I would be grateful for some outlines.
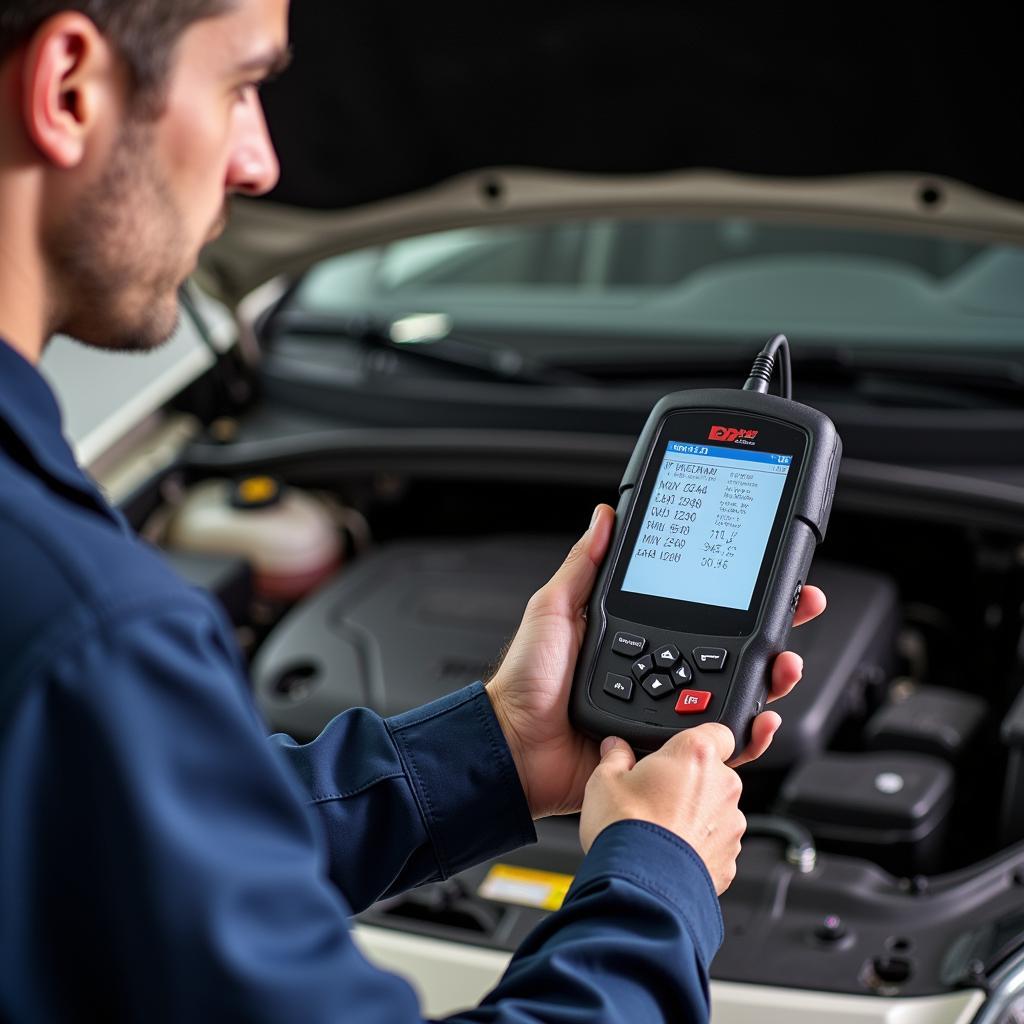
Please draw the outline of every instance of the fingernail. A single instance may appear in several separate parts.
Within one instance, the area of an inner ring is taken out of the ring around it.
[[[600,748],[600,753],[602,758],[615,747],[616,741],[614,737],[606,737],[602,742]]]
[[[597,506],[594,511],[589,525],[588,530],[593,528],[598,520],[600,512],[600,506]]]

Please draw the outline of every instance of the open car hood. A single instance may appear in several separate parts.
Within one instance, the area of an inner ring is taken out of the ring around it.
[[[759,15],[702,9],[667,2],[524,4],[472,14],[454,5],[402,5],[384,0],[355,0],[340,5],[292,4],[292,38],[296,59],[291,69],[263,92],[268,119],[282,162],[282,182],[267,200],[237,200],[231,228],[204,256],[204,267],[226,299],[237,300],[274,276],[295,274],[325,255],[418,233],[462,226],[561,216],[730,212],[932,232],[972,239],[1024,240],[1024,81],[1018,73],[1017,32],[991,21],[933,18],[905,26],[830,17],[827,23],[793,23],[774,8]]]

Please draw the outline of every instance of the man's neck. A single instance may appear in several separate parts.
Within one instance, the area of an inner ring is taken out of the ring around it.
[[[38,363],[48,334],[45,293],[42,276],[30,262],[22,262],[16,247],[7,233],[8,220],[0,203],[0,316],[0,337],[33,364]]]
[[[38,363],[49,334],[50,311],[48,302],[46,272],[36,216],[38,209],[38,183],[28,169],[0,163],[0,337],[33,364]]]
[[[34,341],[39,336],[31,326],[24,326],[18,323],[12,318],[4,316],[0,311],[0,339],[14,349],[28,361],[34,365],[38,363],[42,355],[43,343]],[[4,289],[0,286],[0,306],[4,301]]]

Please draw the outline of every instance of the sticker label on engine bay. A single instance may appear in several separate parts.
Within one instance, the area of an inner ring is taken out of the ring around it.
[[[544,871],[503,864],[497,864],[492,867],[478,889],[478,896],[496,901],[553,911],[560,908],[573,880],[572,875]]]

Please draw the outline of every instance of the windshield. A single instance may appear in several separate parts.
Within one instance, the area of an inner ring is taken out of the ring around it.
[[[804,347],[815,343],[844,345],[1021,348],[1024,337],[1024,248],[977,244],[940,237],[812,226],[737,217],[705,219],[603,219],[464,229],[411,238],[325,260],[310,270],[293,293],[290,308],[326,317],[364,315],[389,323],[413,313],[446,313],[458,337],[495,336],[537,358],[573,359],[574,354],[628,355],[630,343],[733,340],[746,343],[781,330]]]

